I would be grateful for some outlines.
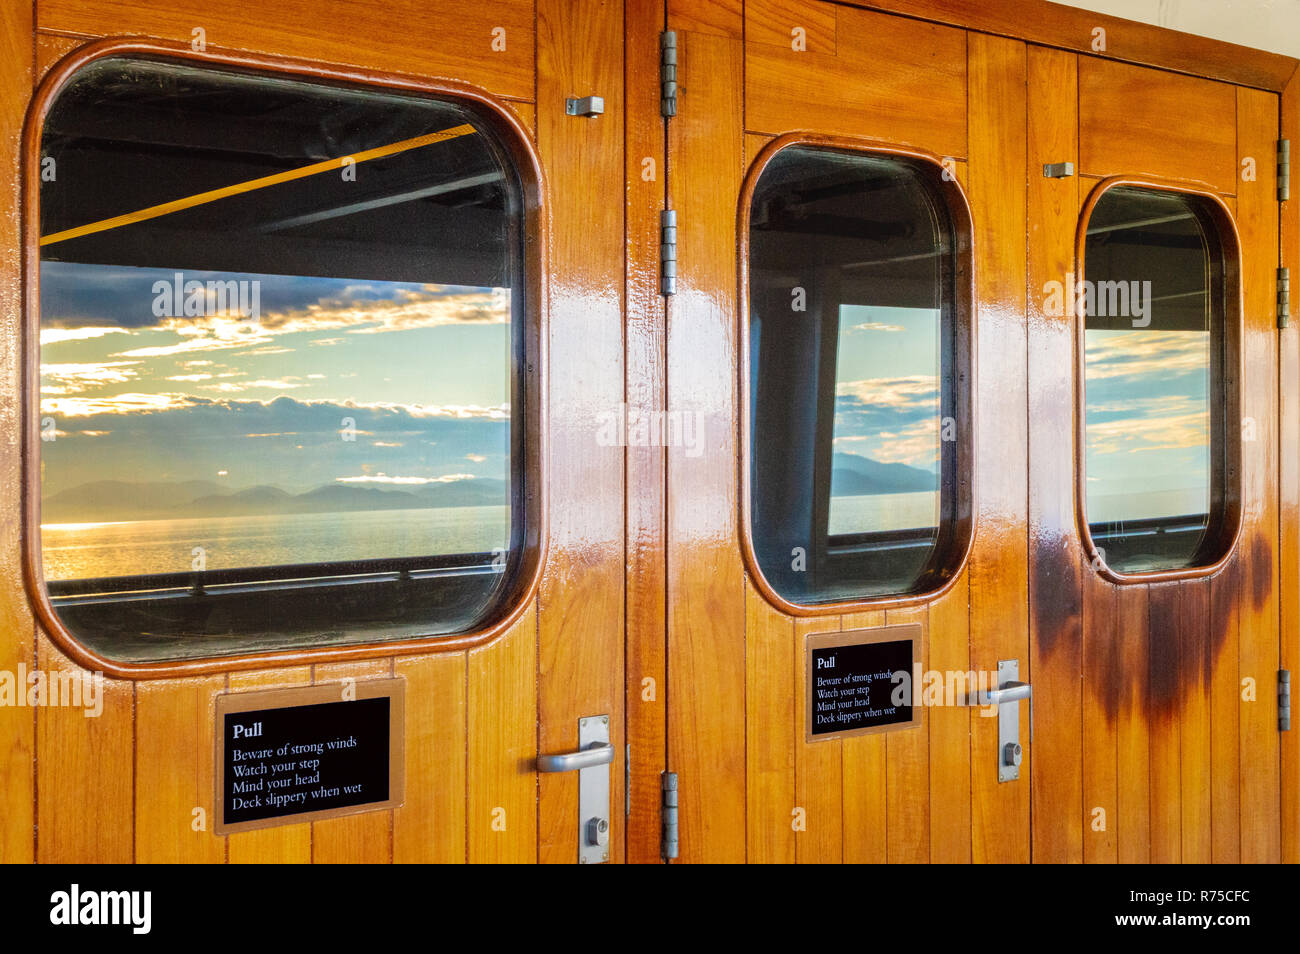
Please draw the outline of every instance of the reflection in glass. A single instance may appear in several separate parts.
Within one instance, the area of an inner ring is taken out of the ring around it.
[[[453,103],[152,60],[114,57],[84,67],[58,94],[46,122],[41,151],[53,173],[41,183],[41,555],[54,607],[71,632],[106,654],[125,659],[167,658],[444,633],[473,627],[495,609],[518,560],[522,528],[519,357],[521,346],[521,187],[486,120]]]
[[[751,522],[754,551],[768,583],[792,602],[815,603],[910,592],[932,586],[951,545],[956,508],[954,276],[954,235],[947,209],[932,183],[937,174],[909,161],[831,149],[792,147],[777,153],[764,169],[754,191],[749,227]]]
[[[1077,307],[1085,315],[1086,503],[1090,533],[1109,567],[1126,572],[1185,567],[1201,561],[1203,548],[1214,543],[1211,527],[1223,493],[1223,400],[1211,401],[1224,364],[1222,258],[1215,226],[1200,201],[1184,195],[1132,188],[1113,188],[1098,201],[1087,225],[1085,280],[1077,291]]]

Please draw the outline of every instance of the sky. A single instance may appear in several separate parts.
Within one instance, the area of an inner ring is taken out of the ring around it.
[[[296,492],[335,482],[381,487],[508,475],[510,361],[509,290],[303,277],[185,271],[184,280],[232,279],[259,282],[259,316],[253,318],[205,305],[206,314],[180,318],[155,315],[155,282],[173,282],[172,270],[50,262],[41,263],[41,427],[56,438],[42,444],[44,492],[48,495],[94,480],[166,481],[204,479],[236,490],[265,483]],[[355,439],[348,442],[346,418],[354,421]]]

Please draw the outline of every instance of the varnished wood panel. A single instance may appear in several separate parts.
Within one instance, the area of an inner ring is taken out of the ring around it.
[[[395,659],[393,674],[406,679],[405,698],[406,728],[404,745],[405,789],[403,804],[393,811],[393,861],[400,863],[464,863],[466,859],[467,740],[466,735],[466,655],[459,653]]]
[[[761,43],[747,44],[745,69],[746,125],[750,130],[772,134],[812,129],[820,133],[864,137],[918,147],[949,157],[967,156],[966,101],[966,34],[961,31],[838,6],[836,53],[796,52],[789,48]],[[809,16],[822,9],[821,0],[803,0]],[[684,87],[683,98],[691,95],[690,87]],[[789,9],[799,9],[792,0]]]
[[[668,411],[699,415],[706,443],[700,456],[687,456],[683,447],[668,448],[668,655],[670,676],[668,750],[669,768],[679,775],[681,860],[735,863],[744,859],[746,847],[745,729],[741,720],[727,715],[745,711],[745,650],[743,576],[738,544],[736,466],[736,211],[744,152],[740,122],[742,103],[742,50],[738,40],[686,31],[679,35],[679,74],[683,88],[677,117],[669,124],[670,204],[690,227],[679,229],[679,288],[668,304]]]
[[[1142,686],[1145,681],[1132,678],[1144,670],[1125,670],[1122,655],[1123,642],[1118,623],[1118,589],[1088,569],[1082,580],[1083,683],[1080,715],[1066,714],[1072,724],[1078,719],[1078,730],[1082,736],[1082,799],[1079,814],[1067,820],[1072,828],[1082,828],[1082,860],[1088,863],[1112,863],[1118,861],[1120,762],[1120,697],[1128,681]],[[1041,764],[1041,755],[1037,767],[1049,773],[1053,766]],[[1069,752],[1061,754],[1063,763],[1068,766]],[[1071,791],[1063,794],[1078,806]],[[1041,803],[1035,803],[1035,826]],[[1144,779],[1147,767],[1139,766]],[[1041,668],[1036,670],[1041,683]]]
[[[21,379],[21,318],[22,286],[19,256],[11,252],[19,246],[19,177],[11,172],[0,187],[0,247],[6,250],[0,270],[0,355],[0,399],[0,492],[7,503],[0,511],[0,671],[16,674],[20,665],[30,671],[35,665],[35,626],[25,594],[21,558],[21,512],[14,502],[21,498],[21,422],[18,402],[7,397],[18,393]],[[0,823],[0,863],[28,862],[34,858],[34,766],[36,714],[30,707],[0,706]],[[32,4],[7,4],[0,8],[0,137],[7,156],[19,155],[23,122],[32,86]]]
[[[1210,77],[1263,89],[1281,90],[1296,69],[1293,58],[1087,10],[1038,0],[841,0],[854,6],[890,11],[905,15],[1074,51]],[[1104,49],[1098,49],[1097,28],[1104,30]]]
[[[391,72],[418,72],[469,82],[504,97],[532,100],[534,88],[534,8],[530,0],[488,0],[468,6],[426,3],[421,0],[387,0],[381,9],[341,0],[266,0],[255,5],[231,0],[117,0],[111,3],[80,0],[38,0],[37,15],[39,29],[89,36],[149,36],[192,43],[196,27],[205,31],[204,40],[209,47],[279,55]]]
[[[1149,729],[1150,788],[1150,862],[1157,864],[1179,863],[1182,859],[1182,796],[1180,772],[1181,743],[1179,713],[1181,654],[1180,626],[1182,620],[1180,582],[1171,582],[1149,586],[1148,615],[1149,655],[1147,714]]]
[[[750,584],[745,589],[746,615],[746,696],[747,860],[751,863],[795,863],[797,840],[804,836],[795,831],[792,814],[800,805],[796,790],[797,747],[802,746],[804,713],[796,700],[797,683],[803,670],[798,656],[792,619],[772,608]]]
[[[1074,521],[1074,446],[1068,438],[1074,422],[1074,316],[1048,314],[1049,288],[1068,282],[1074,269],[1074,235],[1079,212],[1079,178],[1048,179],[1041,174],[1044,163],[1078,162],[1077,57],[1071,53],[1030,46],[1028,50],[1028,141],[1026,173],[1028,184],[1028,447],[1029,459],[1030,635],[1036,722],[1032,765],[1034,861],[1060,863],[1084,860],[1083,819],[1096,800],[1084,802],[1083,709],[1089,703],[1082,680],[1084,639],[1083,577],[1086,569]]]
[[[626,856],[629,863],[657,863],[660,859],[661,774],[666,768],[667,699],[666,642],[665,450],[657,444],[626,449],[626,736],[630,751],[630,809],[626,829]],[[659,34],[664,22],[664,0],[629,0],[625,5],[625,95],[626,263],[625,398],[628,408],[664,410],[666,403],[666,308],[659,291],[659,216],[666,196],[666,144],[657,77],[660,59]]]
[[[609,770],[612,806],[623,806],[623,746],[624,449],[598,440],[604,419],[616,414],[623,399],[624,206],[610,199],[624,184],[622,7],[594,0],[538,0],[538,144],[552,197],[549,330],[549,553],[539,596],[539,752],[570,752],[578,747],[578,719],[593,715],[608,716],[616,757]],[[573,864],[578,836],[578,773],[543,773],[539,778],[539,861]],[[565,115],[562,102],[576,90],[599,91],[605,98],[606,114],[590,122]],[[611,812],[610,859],[621,860],[623,812]]]
[[[468,754],[467,775],[469,792],[467,803],[468,856],[471,863],[516,863],[537,861],[537,721],[536,698],[537,672],[537,612],[531,607],[505,635],[485,646],[469,651],[467,669]]]
[[[667,6],[669,29],[739,39],[742,35],[743,25],[742,10],[745,0],[666,0]]]
[[[346,864],[387,863],[392,860],[392,810],[365,812],[312,822],[312,862],[319,864]],[[392,675],[392,660],[382,658],[348,663],[318,665],[314,667],[313,681],[316,685],[338,684],[341,699],[346,679],[358,681],[385,678]]]
[[[810,634],[838,632],[842,627],[838,615],[798,619],[794,622],[795,662],[795,682],[793,690],[797,723],[795,742],[796,802],[807,828],[796,833],[796,861],[801,864],[837,864],[843,861],[842,805],[845,795],[841,757],[841,740],[835,739],[807,742],[803,723],[806,717],[808,680],[806,639]]]
[[[307,864],[312,860],[312,823],[299,823],[246,831],[227,836],[228,862],[232,864]],[[229,691],[236,692],[296,687],[311,685],[313,671],[309,665],[289,668],[231,673],[229,677]]]
[[[930,713],[922,706],[919,710],[920,726],[886,733],[886,820],[888,833],[887,862],[891,864],[918,864],[927,862],[930,856],[929,741]],[[888,610],[886,621],[891,625],[915,623],[921,626],[920,644],[916,650],[922,673],[928,673],[929,606],[923,606]],[[914,704],[923,687],[913,685]],[[852,797],[847,791],[844,798]]]
[[[215,697],[226,688],[226,676],[142,682],[136,687],[135,742],[135,862],[140,863],[225,863],[228,839],[213,835],[220,808],[214,801]]]
[[[783,48],[793,52],[798,48],[803,52],[835,55],[837,51],[836,29],[837,21],[837,8],[824,0],[749,0],[745,4],[745,44],[765,44]]]
[[[929,723],[929,832],[930,861],[937,863],[968,863],[971,859],[972,808],[971,793],[972,719],[978,717],[977,710],[964,706],[942,706],[925,713]],[[964,572],[951,589],[929,607],[928,651],[930,668],[940,672],[970,672],[969,614],[969,589],[967,576]]]
[[[1211,735],[1211,800],[1212,862],[1217,863],[1237,863],[1240,859],[1240,765],[1239,596],[1241,588],[1241,560],[1234,559],[1211,581],[1210,602],[1210,628],[1212,669],[1210,693]]]
[[[1221,193],[1236,193],[1236,95],[1233,87],[1226,84],[1083,56],[1078,63],[1080,172],[1101,177],[1130,174],[1205,182]]]
[[[134,683],[105,678],[102,690],[103,707],[100,716],[88,717],[82,708],[42,707],[36,714],[36,789],[37,861],[44,863],[131,863],[134,859]],[[60,653],[43,633],[38,638],[37,665],[49,676],[65,670],[79,676],[82,670]]]
[[[1117,861],[1127,864],[1144,864],[1151,861],[1150,820],[1151,789],[1150,732],[1147,711],[1149,688],[1149,607],[1148,588],[1140,584],[1116,588],[1115,635],[1118,642],[1118,662],[1123,672],[1133,676],[1123,681],[1117,708],[1117,780],[1116,817],[1112,822],[1117,830]]]
[[[1300,190],[1294,177],[1295,159],[1293,155],[1292,198],[1281,205],[1282,263],[1292,274],[1292,295],[1288,327],[1279,335],[1279,392],[1280,396],[1279,491],[1280,612],[1281,666],[1292,673],[1294,703],[1294,681],[1300,673],[1300,319],[1297,315],[1300,295],[1296,290],[1300,267]],[[1282,811],[1281,829],[1283,862],[1290,864],[1300,863],[1300,732],[1296,731],[1292,730],[1281,737]],[[1281,97],[1282,136],[1291,140],[1293,152],[1300,139],[1300,70],[1292,78]]]
[[[1277,459],[1277,414],[1276,245],[1279,225],[1274,162],[1267,159],[1275,151],[1278,132],[1278,98],[1273,94],[1241,89],[1237,104],[1237,146],[1243,156],[1261,157],[1255,182],[1241,182],[1237,206],[1238,224],[1246,253],[1244,271],[1245,310],[1243,416],[1254,423],[1254,439],[1242,442],[1243,527],[1239,545],[1243,580],[1239,592],[1239,676],[1256,680],[1256,700],[1241,702],[1241,811],[1242,863],[1278,861],[1281,856],[1279,735],[1276,718],[1276,674],[1279,665]]]
[[[1193,581],[1181,584],[1179,637],[1180,645],[1179,666],[1180,697],[1178,715],[1180,726],[1180,762],[1182,859],[1185,863],[1208,864],[1212,860],[1211,703],[1210,587],[1206,581]]]
[[[969,38],[970,195],[976,232],[978,313],[975,406],[978,445],[975,449],[977,527],[969,566],[971,663],[976,670],[996,671],[998,660],[1019,659],[1021,681],[1034,682],[1028,646],[1027,432],[1026,303],[1026,48],[1016,41],[973,34]],[[1025,753],[1020,780],[999,785],[996,771],[997,719],[976,717],[972,721],[972,847],[976,861],[1029,861],[1030,783],[1034,752],[1025,732],[1021,734]]]

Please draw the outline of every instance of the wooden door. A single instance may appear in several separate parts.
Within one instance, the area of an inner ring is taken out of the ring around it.
[[[607,715],[617,758],[610,768],[611,806],[623,803],[623,449],[596,441],[600,418],[623,401],[623,209],[613,196],[623,185],[623,13],[616,3],[495,0],[466,9],[397,0],[367,4],[278,0],[257,5],[170,0],[158,3],[44,1],[0,13],[0,43],[5,51],[1,127],[11,155],[20,155],[22,126],[36,87],[62,58],[97,40],[128,36],[203,52],[216,64],[232,54],[363,85],[384,74],[415,87],[466,84],[522,131],[521,153],[535,151],[541,176],[529,247],[538,274],[550,278],[527,318],[536,340],[528,371],[540,376],[540,414],[526,439],[538,450],[536,493],[545,503],[545,518],[536,524],[537,571],[499,626],[464,640],[265,654],[256,659],[109,672],[101,717],[59,708],[2,711],[4,816],[0,852],[5,861],[100,862],[202,861],[206,862],[525,861],[576,863],[579,826],[577,773],[538,775],[536,757],[577,749],[580,717]],[[405,802],[398,808],[219,837],[193,823],[200,808],[212,819],[214,704],[220,693],[392,676],[406,679]],[[20,568],[25,527],[13,502],[33,492],[14,452],[31,406],[20,371],[34,319],[22,317],[18,213],[23,194],[16,170],[4,189],[6,264],[4,305],[11,329],[3,344],[3,424],[9,448],[3,469],[5,507],[0,668],[59,672],[97,665],[37,620]],[[566,97],[603,96],[605,114],[592,118],[565,115]],[[612,813],[611,861],[623,858],[623,811]]]
[[[1278,423],[1278,337],[1274,285],[1278,254],[1278,206],[1274,162],[1258,160],[1278,137],[1278,101],[1272,93],[1032,46],[1029,51],[1029,493],[1031,638],[1036,727],[1033,766],[1033,859],[1057,862],[1260,862],[1281,860],[1279,745],[1275,705],[1279,647],[1278,447],[1283,440]],[[1078,402],[1077,318],[1048,313],[1037,290],[1081,269],[1077,230],[1086,205],[1113,177],[1150,179],[1161,188],[1188,188],[1219,198],[1241,245],[1242,309],[1240,415],[1241,526],[1235,546],[1212,571],[1114,580],[1081,547],[1075,503],[1078,473],[1070,442]],[[1079,175],[1055,180],[1041,175],[1043,163],[1072,162]]]
[[[681,93],[677,116],[669,121],[669,199],[679,216],[678,291],[668,304],[668,410],[700,414],[706,437],[704,454],[668,447],[668,769],[678,774],[682,861],[829,862],[1028,861],[1030,856],[1030,778],[998,784],[995,721],[955,706],[922,711],[919,727],[826,741],[805,741],[805,640],[811,634],[905,623],[921,626],[920,664],[924,670],[995,670],[999,660],[1019,659],[1022,677],[1031,679],[1028,605],[1025,188],[1026,47],[1020,42],[814,0],[782,0],[724,13],[714,4],[707,15],[669,5],[668,27],[678,32]],[[976,376],[969,395],[979,430],[972,453],[978,523],[967,559],[938,595],[868,602],[853,610],[777,609],[742,556],[739,423],[748,413],[740,398],[739,264],[737,211],[747,170],[774,139],[789,132],[926,155],[969,195],[975,248]]]

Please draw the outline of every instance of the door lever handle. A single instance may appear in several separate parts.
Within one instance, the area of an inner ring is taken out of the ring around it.
[[[537,771],[545,773],[577,771],[584,769],[612,763],[614,759],[614,745],[607,743],[596,743],[578,751],[560,754],[539,756],[537,760]]]
[[[1009,703],[1026,699],[1030,699],[1032,705],[1032,688],[1030,684],[1021,682],[1011,681],[1004,683],[997,688],[985,690],[980,696],[982,705]]]

